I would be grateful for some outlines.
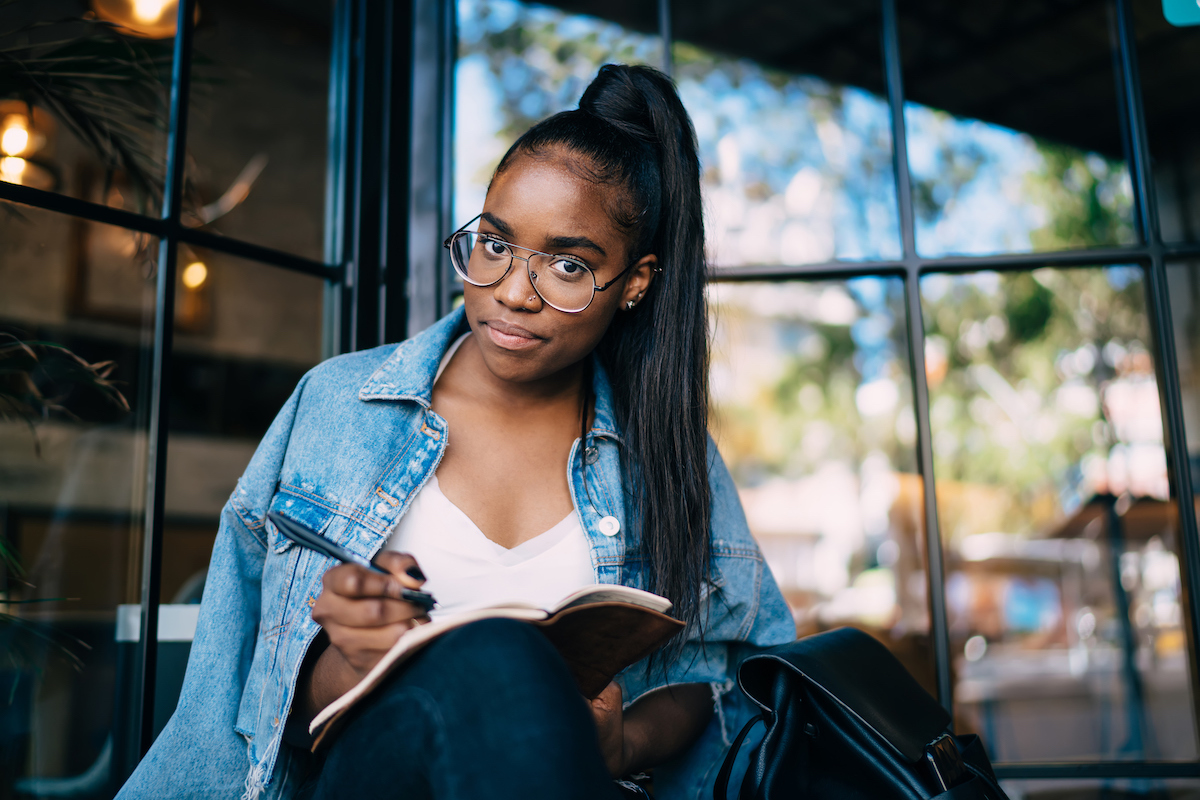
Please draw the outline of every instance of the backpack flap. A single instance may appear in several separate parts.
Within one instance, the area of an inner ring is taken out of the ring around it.
[[[791,743],[807,738],[807,782],[814,797],[889,796],[928,797],[931,789],[940,789],[930,773],[926,747],[943,735],[950,723],[950,715],[918,684],[891,653],[871,636],[855,629],[843,628],[805,638],[746,659],[738,671],[741,689],[770,716],[778,711],[793,718],[787,728],[808,727],[808,737],[787,736]],[[788,708],[779,708],[781,684],[794,686],[799,696],[791,699]]]

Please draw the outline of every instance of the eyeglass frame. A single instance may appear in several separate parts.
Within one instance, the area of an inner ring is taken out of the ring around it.
[[[554,254],[514,244],[495,235],[467,228],[483,217],[481,212],[453,233],[443,241],[443,247],[451,252],[451,260],[456,272],[465,282],[480,288],[486,288],[500,283],[511,273],[514,259],[519,259],[525,262],[527,275],[534,291],[542,302],[561,313],[577,314],[586,310],[594,300],[596,293],[610,288],[636,265],[637,261],[632,261],[617,275],[602,286],[596,283],[594,270],[579,259],[565,254]],[[577,264],[588,272],[592,280],[592,294],[587,303],[580,309],[570,310],[559,308],[542,295],[530,270],[530,259],[534,254],[555,258],[567,259]],[[510,263],[504,272],[496,279],[488,283],[476,283],[463,274],[454,263],[452,245],[457,238],[468,233],[473,233],[487,241],[496,241],[510,248],[523,249],[530,253],[531,257],[523,257],[510,252]],[[654,271],[659,273],[662,269],[655,267]]]

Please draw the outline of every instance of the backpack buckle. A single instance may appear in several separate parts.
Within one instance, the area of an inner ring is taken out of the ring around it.
[[[923,761],[940,791],[947,791],[964,782],[971,777],[963,760],[954,737],[949,734],[944,734],[926,745]]]

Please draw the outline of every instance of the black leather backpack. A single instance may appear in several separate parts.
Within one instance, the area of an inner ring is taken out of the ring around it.
[[[716,780],[714,800],[726,800],[732,765],[747,734],[760,719],[766,723],[766,736],[753,753],[737,800],[1005,800],[978,736],[949,734],[950,714],[918,684],[886,647],[867,634],[851,628],[841,628],[792,642],[746,659],[738,669],[738,685],[764,713],[749,722],[737,736]]]

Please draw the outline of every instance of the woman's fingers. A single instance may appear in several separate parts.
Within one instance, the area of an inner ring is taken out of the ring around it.
[[[327,571],[323,577],[323,590],[312,606],[311,616],[326,632],[331,644],[354,669],[361,674],[372,667],[379,659],[405,632],[429,619],[422,608],[401,599],[403,588],[417,589],[424,583],[425,578],[412,555],[385,551],[374,562],[388,571],[386,575],[354,564],[342,564]]]
[[[387,570],[393,575],[407,588],[416,589],[426,582],[426,577],[420,568],[416,560],[411,554],[392,551],[382,551],[374,559],[375,564]]]
[[[317,599],[312,608],[312,619],[327,629],[332,623],[355,628],[370,628],[387,626],[422,617],[424,613],[418,606],[390,596],[370,595],[365,596],[347,595],[327,588]]]
[[[417,589],[425,582],[425,577],[414,558],[410,554],[387,551],[378,555],[375,559],[376,565],[388,570],[388,575],[353,564],[342,564],[327,570],[323,577],[324,591],[354,598],[379,597],[402,598],[402,588]]]

